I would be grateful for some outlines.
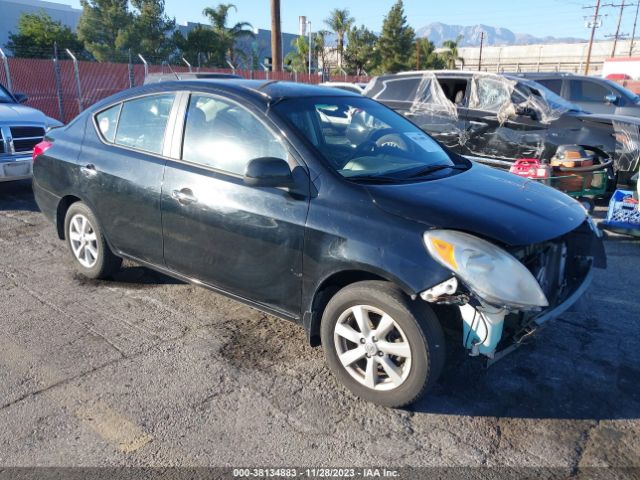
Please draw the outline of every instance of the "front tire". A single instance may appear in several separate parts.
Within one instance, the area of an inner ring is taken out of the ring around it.
[[[401,290],[391,283],[382,281],[367,281],[353,284],[342,289],[330,300],[324,312],[321,325],[321,338],[327,361],[334,374],[356,395],[368,401],[390,407],[401,407],[415,402],[437,379],[443,367],[445,356],[445,342],[441,327],[435,315],[428,305],[410,299]]]
[[[94,279],[102,279],[110,277],[120,268],[122,259],[112,253],[102,233],[96,218],[90,208],[82,202],[78,202],[71,205],[67,211],[65,218],[65,237],[75,262],[76,269],[84,276]]]

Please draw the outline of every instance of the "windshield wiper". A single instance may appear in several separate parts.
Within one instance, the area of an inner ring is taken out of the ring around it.
[[[372,175],[358,175],[354,176],[344,177],[350,180],[361,182],[365,182],[386,183],[398,183],[402,181],[402,179],[397,177],[382,176]]]
[[[438,164],[434,165],[431,165],[419,170],[408,176],[405,178],[414,178],[426,175],[445,169],[465,170],[469,167],[460,165],[455,165]]]

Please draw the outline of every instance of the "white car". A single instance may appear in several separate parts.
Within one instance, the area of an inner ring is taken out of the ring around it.
[[[59,121],[47,116],[41,111],[22,105],[28,98],[22,94],[12,94],[6,89],[0,85],[0,182],[18,180],[30,178],[32,174],[32,152],[35,145],[41,141],[48,129],[63,125]]]

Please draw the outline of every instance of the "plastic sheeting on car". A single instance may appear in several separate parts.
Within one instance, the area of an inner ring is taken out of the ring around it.
[[[420,82],[416,90],[410,110],[411,114],[432,114],[447,117],[458,120],[458,113],[456,105],[448,99],[436,77],[432,72],[424,72]]]
[[[612,123],[615,134],[616,142],[616,169],[626,171],[637,171],[640,157],[640,125],[613,119]]]
[[[542,87],[533,86],[504,77],[491,74],[480,74],[472,75],[469,102],[469,108],[488,111],[495,113],[500,124],[504,124],[508,120],[517,116],[530,114],[535,115],[536,121],[546,124],[558,119],[564,113],[569,110],[568,106],[553,102],[551,98],[552,94]]]

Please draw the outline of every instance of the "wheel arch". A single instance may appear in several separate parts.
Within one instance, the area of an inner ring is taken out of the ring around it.
[[[315,347],[321,345],[320,334],[320,325],[324,311],[329,301],[336,292],[352,284],[363,281],[376,280],[389,282],[398,286],[404,293],[413,298],[415,294],[408,286],[392,276],[379,272],[364,268],[352,268],[336,271],[325,277],[318,285],[315,289],[307,310],[303,316],[303,323],[306,331],[309,344]]]
[[[108,235],[104,228],[100,219],[95,213],[95,210],[92,204],[85,199],[75,194],[67,194],[62,197],[58,203],[56,211],[56,228],[59,239],[64,240],[66,239],[65,230],[65,219],[68,209],[74,204],[78,202],[84,203],[93,213],[107,244],[112,251],[116,252],[111,243]]]
[[[64,226],[66,214],[71,205],[78,202],[83,200],[77,196],[73,195],[64,195],[58,203],[56,211],[56,228],[59,240],[65,240],[65,230]]]

